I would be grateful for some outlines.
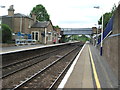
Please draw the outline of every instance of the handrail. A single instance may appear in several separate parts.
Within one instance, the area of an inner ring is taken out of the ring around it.
[[[116,34],[113,34],[108,37],[111,37],[120,36],[120,33]]]

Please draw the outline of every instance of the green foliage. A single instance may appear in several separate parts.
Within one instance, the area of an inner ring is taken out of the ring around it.
[[[114,3],[114,7],[113,5],[111,12],[108,12],[103,15],[103,28],[105,28],[108,22],[113,15],[116,9],[116,5]],[[98,24],[102,24],[102,16],[101,16],[98,22]]]
[[[109,13],[105,13],[103,16],[103,28],[105,28],[109,20],[112,16],[112,13],[110,11]],[[98,24],[102,24],[102,15],[98,22]]]
[[[0,30],[0,44],[2,41],[2,30]]]
[[[0,35],[2,35],[2,36],[1,39],[2,37],[2,42],[5,43],[10,42],[12,39],[12,32],[9,26],[5,24],[2,24],[2,30],[0,31]]]
[[[90,38],[86,37],[88,36],[83,35],[81,36],[80,36],[78,40],[81,41],[85,42],[90,40]]]
[[[81,36],[77,35],[73,35],[69,37],[67,35],[66,37],[66,41],[75,41],[73,40],[81,41],[85,42],[90,40],[91,39],[84,35]]]
[[[30,14],[31,16],[32,13],[36,14],[37,17],[35,18],[39,21],[49,21],[50,19],[50,17],[48,13],[47,12],[47,11],[43,5],[39,4],[40,5],[36,5],[35,8],[34,6]]]
[[[113,15],[116,9],[117,8],[115,4],[114,4],[112,8],[111,12]]]
[[[56,26],[52,26],[55,28],[60,28],[57,24]]]

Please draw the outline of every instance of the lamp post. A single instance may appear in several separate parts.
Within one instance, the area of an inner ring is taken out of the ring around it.
[[[5,6],[0,6],[0,8],[5,8]]]
[[[94,46],[97,46],[98,38],[98,24],[95,24],[96,28],[96,45]]]
[[[0,31],[1,29],[2,19],[2,15],[0,18]],[[5,6],[0,6],[0,8],[5,8]]]
[[[102,49],[103,39],[102,41],[103,37],[103,18],[104,20],[103,16],[103,12],[102,15],[102,22],[101,35],[101,40],[100,53],[101,57],[102,55]],[[99,9],[101,7],[97,6],[94,6],[94,8]]]
[[[96,28],[97,32],[96,35],[97,33],[96,38],[96,45],[97,47],[98,35],[98,24],[95,24],[97,28],[97,30]],[[101,7],[97,6],[94,6],[94,8],[99,9]]]
[[[22,33],[22,15],[21,13],[20,22],[20,33]]]
[[[103,21],[104,17],[102,13],[102,23],[101,36],[101,43],[100,54],[102,57],[102,50],[103,38]]]

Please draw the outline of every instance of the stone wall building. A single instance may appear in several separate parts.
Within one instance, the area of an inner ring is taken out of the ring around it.
[[[32,17],[24,15],[25,14],[22,14],[18,13],[14,14],[15,9],[14,11],[13,5],[11,5],[8,10],[8,15],[2,16],[2,24],[7,24],[12,30],[13,36],[13,40],[19,39],[18,37],[18,33],[20,33],[24,35],[29,34],[31,34],[32,38],[30,39],[35,40],[39,43],[47,44],[51,44],[53,43],[53,39],[57,38],[55,39],[58,41],[57,31],[54,30],[53,26],[51,21],[41,21],[41,22],[36,20],[36,15],[34,14],[32,14]],[[23,39],[28,39],[28,38],[24,36]],[[59,31],[58,33],[60,33]]]
[[[61,35],[61,28],[54,28],[55,32],[56,32],[55,37],[56,39],[56,43],[60,43],[60,40],[62,36]]]
[[[29,34],[30,32],[30,28],[33,23],[34,23],[34,19],[30,17],[23,14],[18,13],[14,14],[14,10],[15,11],[13,7],[13,6],[12,4],[8,10],[8,15],[2,16],[2,24],[6,24],[12,29],[12,33],[16,34],[16,33],[20,32],[25,34]]]
[[[54,31],[53,26],[51,21],[44,21],[42,22],[36,22],[32,25],[30,30],[32,35],[32,39],[39,41],[40,43],[47,44],[51,44],[54,42],[52,42],[54,37],[53,36],[54,33],[52,32]]]

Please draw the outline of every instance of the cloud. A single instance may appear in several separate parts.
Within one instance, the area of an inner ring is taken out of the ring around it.
[[[47,10],[50,15],[50,18],[53,24],[54,25],[58,25],[62,27],[81,27],[85,26],[86,27],[91,27],[95,25],[102,14],[102,12],[109,12],[111,9],[114,3],[116,3],[117,4],[119,0],[16,0],[2,0],[1,3],[1,5],[5,5],[7,7],[4,9],[2,9],[2,14],[7,14],[7,10],[9,7],[9,6],[13,4],[15,9],[15,13],[22,13],[28,15],[32,9],[32,8],[38,4],[43,4]],[[95,6],[100,6],[100,10],[92,8]]]

